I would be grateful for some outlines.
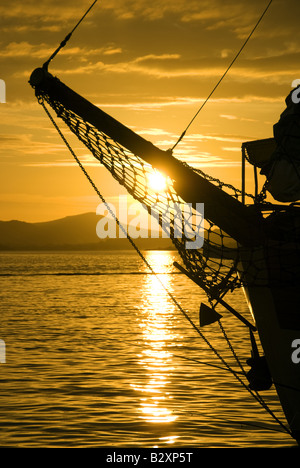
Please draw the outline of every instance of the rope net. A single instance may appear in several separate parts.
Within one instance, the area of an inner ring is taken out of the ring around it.
[[[209,298],[216,299],[228,292],[244,285],[266,286],[275,285],[292,285],[298,283],[300,258],[299,251],[300,227],[300,218],[296,204],[279,208],[264,202],[258,204],[264,215],[267,228],[271,234],[269,239],[262,246],[251,248],[242,247],[205,216],[205,220],[199,218],[199,212],[192,207],[187,211],[187,205],[176,192],[172,184],[172,180],[168,178],[165,190],[157,191],[151,187],[151,175],[157,171],[139,156],[134,154],[107,135],[86,121],[46,93],[36,89],[36,94],[40,103],[48,103],[58,116],[97,159],[127,191],[134,199],[140,202],[157,221],[161,228],[172,241],[180,255],[188,275],[205,290]],[[236,188],[206,174],[199,169],[189,168],[238,200],[242,198],[242,192]],[[199,235],[199,221],[200,219],[202,242],[200,248],[187,248],[187,243]],[[251,203],[255,203],[255,195],[245,194]],[[183,167],[188,165],[184,162],[180,161]]]

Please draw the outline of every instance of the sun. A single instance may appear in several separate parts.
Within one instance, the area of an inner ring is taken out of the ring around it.
[[[154,172],[149,173],[147,177],[148,177],[149,187],[156,192],[164,192],[167,188],[168,186],[167,179],[164,175],[159,172],[155,170]]]

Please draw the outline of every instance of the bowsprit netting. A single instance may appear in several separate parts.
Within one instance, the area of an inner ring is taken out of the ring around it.
[[[184,218],[177,213],[186,213],[186,204],[176,191],[171,177],[167,177],[167,188],[159,192],[151,188],[150,177],[156,170],[152,165],[120,144],[100,129],[91,124],[44,91],[35,86],[36,94],[40,102],[47,102],[55,112],[101,164],[106,167],[117,181],[156,218],[162,229],[166,231],[179,253],[189,275],[201,286],[205,289],[209,297],[217,299],[221,295],[242,285],[250,285],[263,286],[273,284],[291,284],[296,281],[295,272],[298,268],[298,259],[295,255],[295,240],[300,238],[300,225],[294,215],[294,207],[277,211],[266,209],[264,215],[268,219],[267,227],[272,233],[272,226],[276,225],[274,232],[267,242],[263,241],[261,245],[249,248],[239,244],[205,215],[205,223],[201,219],[204,241],[201,248],[186,248],[194,233],[199,233],[199,213],[193,206]],[[201,171],[189,167],[195,174],[199,174],[211,183],[230,194],[233,198],[238,199],[242,196],[241,191],[210,176]],[[287,216],[291,224],[288,230],[279,227],[286,222]],[[273,274],[266,274],[266,261],[271,268]],[[184,168],[188,165],[180,161],[176,162]]]

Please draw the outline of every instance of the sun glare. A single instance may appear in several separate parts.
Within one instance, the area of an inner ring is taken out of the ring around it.
[[[156,192],[162,192],[166,190],[168,186],[167,179],[164,175],[157,171],[148,174],[149,187]]]

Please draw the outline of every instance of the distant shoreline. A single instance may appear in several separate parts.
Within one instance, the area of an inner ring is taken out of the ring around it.
[[[130,243],[127,238],[107,238],[101,239],[97,237],[96,231],[96,227],[99,217],[94,213],[85,213],[80,215],[71,216],[47,222],[39,223],[30,223],[19,221],[0,221],[0,252],[9,251],[15,252],[20,251],[103,251],[108,250],[111,251],[130,250],[134,248]],[[143,231],[141,231],[141,236],[133,240],[140,250],[176,250],[170,238],[157,237],[153,238]]]
[[[48,247],[39,247],[33,248],[25,247],[21,248],[17,247],[0,247],[0,252],[60,252],[64,252],[62,251],[69,252],[99,252],[126,251],[130,252],[131,251],[135,251],[132,246],[126,247],[128,248],[122,247],[116,247],[112,248],[102,247],[96,247],[92,248],[87,246],[85,247],[64,246]],[[138,247],[144,251],[176,251],[176,248],[171,245],[166,247],[154,247],[150,248]]]

